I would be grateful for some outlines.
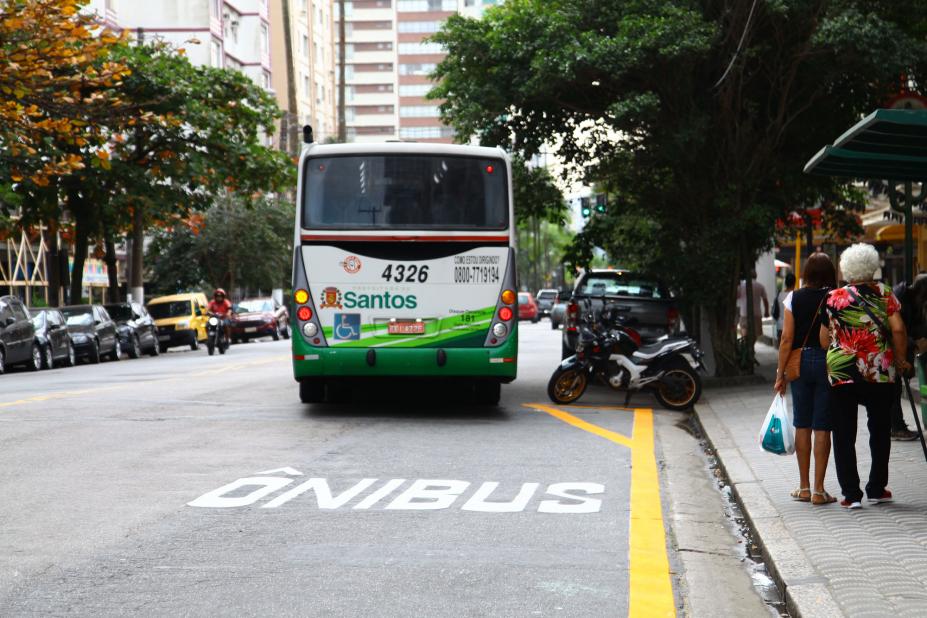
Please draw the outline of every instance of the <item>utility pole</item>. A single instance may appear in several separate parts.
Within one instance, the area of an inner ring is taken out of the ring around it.
[[[339,0],[339,75],[338,98],[338,141],[342,143],[347,142],[346,113],[346,86],[345,82],[346,78],[346,70],[345,66],[346,56],[346,31],[345,0]]]
[[[300,131],[294,62],[293,43],[291,19],[290,4],[289,0],[282,0],[284,39],[286,62],[287,90],[287,112],[284,118],[286,133],[286,152],[292,156],[298,155],[300,147]]]

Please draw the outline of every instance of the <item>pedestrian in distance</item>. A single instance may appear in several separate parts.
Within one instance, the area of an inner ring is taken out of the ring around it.
[[[907,360],[913,365],[915,361],[914,356],[915,352],[922,353],[927,350],[927,320],[925,320],[925,310],[927,310],[927,273],[920,273],[909,286],[905,281],[897,284],[892,288],[901,305],[900,313],[907,332],[908,351]],[[893,403],[891,417],[891,439],[899,441],[910,441],[918,439],[918,434],[907,427],[904,417],[901,400],[902,392],[902,380],[895,380],[895,397]]]
[[[758,338],[763,335],[762,324],[763,318],[770,316],[770,306],[765,288],[760,282],[756,280],[756,272],[752,271],[750,276],[752,283],[753,311],[754,325],[754,336]],[[740,336],[746,337],[748,332],[747,323],[747,303],[746,280],[742,280],[738,288],[737,298],[740,320],[739,319]]]
[[[829,292],[836,287],[836,273],[833,263],[825,253],[814,253],[806,262],[803,273],[803,287],[787,294],[783,299],[783,325],[780,338],[777,374],[774,390],[784,396],[786,389],[786,368],[790,355],[800,349],[799,376],[791,382],[793,413],[793,424],[795,428],[795,449],[799,470],[800,484],[790,495],[795,500],[820,505],[833,503],[837,500],[825,490],[824,481],[831,448],[830,389],[826,364],[826,342],[821,342],[821,328],[828,323],[824,305]],[[814,485],[810,484],[810,472],[813,435]],[[794,287],[794,275],[789,274]]]
[[[785,275],[783,288],[776,296],[771,312],[772,316],[775,321],[776,328],[775,333],[776,340],[778,345],[779,339],[783,333],[784,321],[783,301],[794,291],[796,283],[796,278],[794,274],[790,272]]]
[[[838,479],[844,498],[840,504],[847,509],[861,509],[863,496],[857,467],[856,448],[858,405],[866,407],[871,465],[865,493],[870,503],[890,502],[894,496],[888,487],[888,465],[891,446],[891,410],[895,397],[895,382],[902,379],[900,372],[910,372],[911,366],[907,359],[907,338],[898,300],[888,285],[873,280],[879,267],[879,254],[872,245],[861,243],[847,248],[840,256],[840,271],[847,284],[830,292],[826,303],[830,325],[821,329],[822,344],[829,340],[827,368],[831,386],[831,411],[833,423],[833,446]]]

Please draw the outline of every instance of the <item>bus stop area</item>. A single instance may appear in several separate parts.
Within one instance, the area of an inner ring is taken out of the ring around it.
[[[788,494],[797,485],[798,471],[795,455],[777,456],[761,450],[756,437],[772,399],[777,350],[759,343],[756,348],[760,374],[765,372],[766,383],[708,390],[695,409],[704,436],[714,453],[728,485],[755,534],[770,573],[784,593],[791,616],[924,616],[927,599],[927,468],[919,441],[891,443],[889,486],[896,497],[893,503],[869,505],[851,512],[835,504],[820,506],[794,501]],[[858,464],[862,476],[866,475],[870,461],[865,416],[861,414],[857,445]],[[827,490],[836,495],[840,491],[831,457],[825,483]],[[911,421],[910,407],[904,400],[905,420]]]

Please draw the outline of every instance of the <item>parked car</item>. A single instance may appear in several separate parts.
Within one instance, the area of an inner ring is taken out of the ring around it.
[[[31,370],[39,370],[42,365],[41,351],[35,340],[33,323],[25,306],[19,298],[12,296],[0,296],[0,374],[4,373],[9,366],[22,365]]]
[[[530,292],[521,292],[517,294],[519,316],[519,320],[531,320],[533,324],[539,322],[540,316],[538,306]]]
[[[550,316],[553,307],[557,302],[559,294],[558,290],[554,289],[542,289],[537,292],[536,300],[538,307],[539,313],[541,317]]]
[[[139,358],[144,352],[156,357],[160,352],[157,328],[152,318],[144,307],[140,303],[132,302],[103,305],[116,324],[121,348],[128,353],[130,358]]]
[[[86,359],[91,363],[99,363],[104,355],[114,361],[119,360],[121,353],[121,348],[117,333],[116,325],[102,305],[92,304],[61,307],[60,311],[65,316],[67,328],[72,340],[78,358]]]
[[[644,343],[651,343],[663,336],[677,334],[679,327],[679,313],[675,299],[666,287],[654,278],[625,270],[603,270],[597,269],[584,272],[578,278],[566,309],[562,342],[562,357],[566,358],[574,354],[578,338],[578,326],[588,303],[596,316],[606,302],[614,304],[621,319],[639,333]]]
[[[66,320],[59,310],[52,308],[30,309],[35,335],[35,340],[41,350],[43,368],[50,369],[58,365],[71,367],[76,363],[76,352],[66,325]]]
[[[204,293],[185,293],[155,298],[151,300],[147,305],[148,312],[153,319],[157,328],[159,347],[161,353],[166,352],[168,348],[177,346],[188,345],[194,351],[199,348],[199,342],[206,342],[206,311],[209,304]]]
[[[231,337],[233,343],[263,336],[271,336],[275,341],[282,337],[287,340],[290,335],[289,315],[286,307],[271,297],[255,298],[243,300],[233,307],[233,314],[231,318]]]

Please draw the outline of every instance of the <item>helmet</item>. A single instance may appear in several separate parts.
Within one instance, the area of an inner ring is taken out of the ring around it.
[[[227,297],[227,295],[224,289],[222,288],[217,288],[214,292],[213,296],[221,295]]]

